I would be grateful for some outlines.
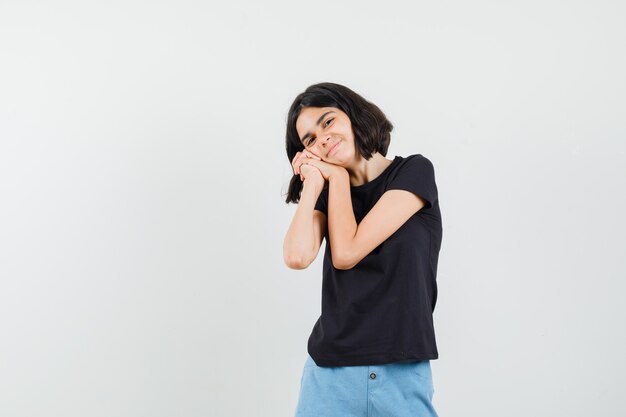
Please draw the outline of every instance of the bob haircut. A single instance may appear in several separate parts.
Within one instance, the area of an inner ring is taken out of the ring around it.
[[[376,151],[386,157],[390,141],[390,133],[393,129],[393,125],[386,117],[379,107],[368,101],[352,90],[340,84],[326,82],[312,85],[296,97],[289,110],[287,119],[286,140],[286,151],[290,165],[297,152],[303,151],[305,147],[301,142],[296,129],[296,122],[303,108],[310,107],[333,107],[342,110],[350,120],[355,141],[356,151],[368,161]],[[298,175],[294,175],[290,182],[287,193],[286,203],[299,203],[303,183]]]

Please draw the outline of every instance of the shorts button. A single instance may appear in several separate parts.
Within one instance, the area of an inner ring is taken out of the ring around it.
[[[376,377],[376,375],[373,371],[370,375],[371,380],[372,379],[375,379]]]

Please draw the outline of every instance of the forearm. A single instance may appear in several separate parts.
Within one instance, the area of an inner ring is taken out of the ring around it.
[[[352,204],[350,188],[349,175],[347,172],[340,172],[335,175],[330,177],[329,181],[328,224],[330,245],[335,266],[344,266],[349,264],[351,257],[350,253],[353,240],[357,230],[357,225]]]
[[[313,211],[321,190],[317,190],[313,185],[309,184],[305,180],[298,205],[291,223],[284,240],[283,249],[283,254],[286,264],[292,267],[304,267],[311,261],[315,248],[315,239],[313,219]]]

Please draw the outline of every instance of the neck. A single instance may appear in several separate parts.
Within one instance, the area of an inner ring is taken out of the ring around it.
[[[359,159],[350,167],[345,167],[349,173],[351,186],[359,186],[371,181],[380,175],[393,161],[388,159],[378,152],[373,154],[371,158],[367,160],[359,155]]]

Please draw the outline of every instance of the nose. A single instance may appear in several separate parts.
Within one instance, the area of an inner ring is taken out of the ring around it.
[[[324,147],[327,147],[330,141],[331,135],[328,133],[324,134],[322,134],[319,136],[320,140],[320,142],[324,144]]]

